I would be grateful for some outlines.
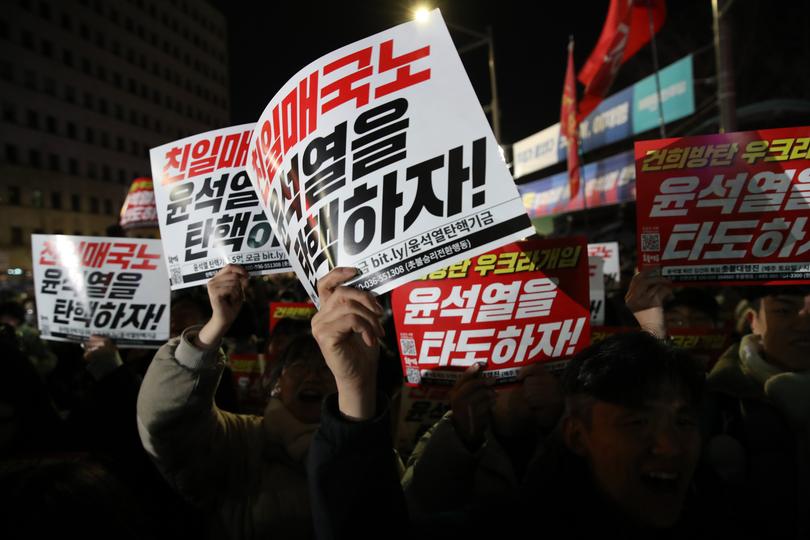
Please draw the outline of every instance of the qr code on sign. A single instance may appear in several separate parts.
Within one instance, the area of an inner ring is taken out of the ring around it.
[[[646,252],[660,252],[660,235],[657,233],[653,234],[641,234],[641,251]]]
[[[401,339],[400,342],[401,351],[403,356],[416,356],[415,341],[409,338],[407,339]]]
[[[406,370],[407,379],[409,383],[414,384],[419,384],[421,381],[421,374],[418,368],[408,367]]]
[[[180,268],[172,268],[170,271],[170,281],[171,285],[178,285],[183,283],[183,277]]]

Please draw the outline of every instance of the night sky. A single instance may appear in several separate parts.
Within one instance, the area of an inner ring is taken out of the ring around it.
[[[576,65],[581,66],[599,37],[609,1],[575,2],[571,1],[554,3],[559,14],[552,16],[546,2],[473,1],[445,0],[427,5],[440,8],[445,21],[483,33],[487,25],[492,25],[495,47],[497,78],[504,142],[511,143],[558,121],[565,67],[568,36],[574,34],[576,41]],[[253,3],[246,10],[244,3],[215,0],[214,4],[225,14],[228,22],[231,71],[232,120],[235,124],[256,121],[266,104],[287,79],[310,62],[333,50],[411,19],[413,3],[392,0],[323,2],[292,1]],[[490,98],[486,48],[480,47],[461,56],[480,100],[488,103]],[[470,38],[461,33],[450,31],[458,47],[468,43]]]

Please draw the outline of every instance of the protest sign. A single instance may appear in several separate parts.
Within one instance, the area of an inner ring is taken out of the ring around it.
[[[800,127],[636,142],[638,263],[641,269],[658,268],[663,276],[675,282],[700,282],[704,284],[771,284],[810,283],[810,154],[810,127]]]
[[[92,334],[110,336],[118,346],[147,348],[162,345],[169,338],[169,307],[170,295],[159,240],[147,239],[52,235],[32,235],[32,253],[39,329],[43,338],[58,341],[83,341]]]
[[[172,289],[180,289],[206,283],[219,269],[230,263],[239,264],[253,275],[290,271],[286,256],[272,234],[272,228],[265,215],[245,168],[250,139],[255,124],[247,124],[207,132],[173,142],[151,149],[150,154],[161,237]]]
[[[152,178],[136,178],[131,184],[126,198],[121,209],[119,222],[122,228],[126,230],[141,228],[149,228],[157,226],[157,217]]]
[[[431,271],[534,233],[524,207],[439,11],[432,11],[426,21],[408,22],[330,53],[301,70],[270,101],[256,125],[246,166],[277,236],[309,296],[318,305],[317,280],[336,266],[358,267],[362,273],[349,284],[381,294]]]
[[[280,320],[285,319],[291,319],[303,321],[309,320],[313,317],[317,310],[313,304],[309,302],[270,302],[269,306],[270,312],[270,320],[269,325],[271,334]]]
[[[618,242],[608,242],[604,243],[588,243],[588,253],[589,257],[600,257],[603,261],[603,269],[604,277],[618,283],[620,280],[620,270],[619,247]]]
[[[228,356],[238,404],[241,412],[258,415],[262,415],[268,399],[268,394],[263,385],[262,377],[265,372],[267,363],[265,355],[257,353],[232,353]]]
[[[403,371],[410,386],[426,383],[452,384],[465,368],[475,363],[485,363],[483,375],[505,383],[514,381],[521,366],[542,361],[552,370],[588,344],[589,326],[588,265],[586,244],[584,238],[563,238],[513,243],[431,273],[424,279],[398,287],[391,297]]]
[[[596,325],[603,325],[605,318],[605,295],[604,272],[603,268],[605,260],[600,257],[588,256],[589,268],[589,287],[591,324]]]

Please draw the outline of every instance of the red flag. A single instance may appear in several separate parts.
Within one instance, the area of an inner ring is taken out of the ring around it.
[[[611,0],[609,11],[600,37],[592,53],[578,74],[578,79],[585,87],[583,98],[580,104],[579,119],[585,118],[601,101],[605,97],[611,86],[621,65],[629,59],[645,45],[652,37],[650,30],[650,15],[653,21],[653,34],[658,32],[663,25],[666,15],[666,6],[664,0]]]
[[[578,134],[576,88],[576,83],[573,56],[574,42],[571,38],[568,48],[568,60],[567,69],[563,92],[560,117],[561,135],[566,139],[568,147],[567,154],[567,163],[569,178],[569,197],[572,201],[580,191],[580,176],[578,154]]]

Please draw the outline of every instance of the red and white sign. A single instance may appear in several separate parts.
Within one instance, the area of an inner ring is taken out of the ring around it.
[[[361,271],[350,285],[380,294],[427,273],[531,234],[533,230],[516,187],[439,11],[434,9],[426,20],[405,23],[327,54],[299,71],[271,99],[258,121],[252,137],[246,165],[268,219],[297,276],[317,306],[317,281],[336,266],[352,266]]]
[[[182,139],[151,149],[150,156],[153,176],[156,180],[154,198],[156,202],[162,241],[172,290],[204,284],[228,263],[239,264],[252,275],[261,275],[292,270],[284,252],[275,240],[272,230],[245,169],[247,154],[254,124],[245,124],[211,131]]]
[[[513,243],[429,274],[425,279],[404,285],[393,291],[392,302],[403,371],[410,386],[426,383],[452,384],[464,369],[475,363],[485,363],[483,375],[496,378],[501,382],[513,382],[522,365],[539,362],[548,363],[553,368],[588,345],[589,328],[588,257],[584,238],[564,238]]]
[[[642,269],[658,267],[663,276],[677,282],[700,282],[706,284],[787,284],[810,283],[810,135],[810,126],[639,142],[634,146],[637,175],[638,265]]]
[[[39,329],[43,338],[58,341],[83,341],[91,335],[109,336],[120,346],[154,348],[166,342],[169,336],[169,309],[170,295],[159,239],[118,238],[54,235],[32,235],[32,251]]]

